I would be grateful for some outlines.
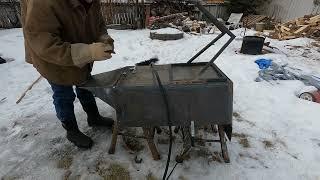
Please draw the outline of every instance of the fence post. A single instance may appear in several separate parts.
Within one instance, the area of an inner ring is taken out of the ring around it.
[[[149,27],[149,21],[151,13],[151,9],[150,5],[145,5],[145,28]]]

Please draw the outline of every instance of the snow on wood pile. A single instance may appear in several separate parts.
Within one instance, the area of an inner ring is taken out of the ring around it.
[[[318,39],[320,38],[320,15],[312,16],[313,15],[308,15],[303,17],[287,22],[283,24],[279,24],[275,26],[275,32],[272,36],[272,39],[273,38],[281,40],[286,40],[293,39],[301,37],[306,37]]]

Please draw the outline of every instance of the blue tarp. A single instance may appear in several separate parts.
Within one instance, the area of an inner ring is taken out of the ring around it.
[[[260,82],[264,80],[270,82],[268,81],[283,80],[298,80],[302,81],[305,85],[309,86],[313,86],[317,88],[318,89],[320,89],[320,75],[311,75],[303,74],[301,69],[299,73],[294,72],[294,68],[292,68],[288,67],[288,64],[284,65],[279,65],[273,62],[269,59],[258,59],[258,60],[254,62],[257,63],[260,69],[262,69],[258,72],[259,76],[255,80],[256,82]]]

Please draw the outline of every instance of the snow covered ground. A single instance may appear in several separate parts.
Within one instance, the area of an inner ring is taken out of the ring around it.
[[[269,58],[280,64],[288,63],[290,67],[301,69],[305,73],[313,73],[320,74],[320,55],[319,50],[309,44],[313,41],[309,39],[300,39],[285,41],[270,40],[272,45],[277,47],[284,53],[276,54],[268,54],[256,56],[238,54],[241,44],[241,29],[234,32],[238,37],[219,58],[215,63],[234,81],[234,137],[228,145],[231,163],[227,164],[219,162],[219,156],[216,152],[220,152],[219,144],[212,144],[191,153],[190,159],[177,167],[171,179],[202,179],[206,180],[219,179],[233,180],[252,179],[301,179],[320,180],[320,105],[298,99],[294,93],[304,87],[303,83],[299,81],[255,82],[258,72],[258,67],[254,62],[258,57]],[[32,67],[24,62],[23,38],[21,29],[0,30],[0,53],[1,57],[14,59],[14,61],[0,65],[0,178],[9,179],[101,179],[111,173],[117,168],[130,174],[131,179],[144,179],[154,177],[161,179],[165,163],[168,146],[165,135],[158,136],[159,149],[163,159],[157,162],[152,160],[144,141],[140,143],[145,147],[141,152],[129,153],[124,147],[124,143],[120,139],[115,155],[109,155],[107,151],[111,137],[111,131],[107,129],[96,129],[88,128],[85,121],[86,117],[78,101],[75,104],[76,115],[81,129],[94,139],[95,145],[91,150],[84,151],[75,147],[64,138],[65,134],[55,115],[51,99],[52,93],[48,84],[44,79],[31,90],[19,105],[14,104],[21,94],[39,75]],[[161,63],[185,62],[217,35],[190,36],[186,34],[183,40],[165,42],[148,39],[149,30],[127,31],[119,31],[109,30],[115,41],[116,55],[109,61],[95,63],[94,73],[104,72],[124,66],[131,65],[155,56],[159,58]],[[228,38],[224,38],[202,56],[198,61],[208,61]],[[97,102],[103,115],[115,117],[115,112],[101,101]],[[136,154],[144,160],[141,164],[137,164],[133,161]],[[181,141],[177,139],[173,149],[181,148]],[[310,47],[308,49],[291,46],[299,46]],[[173,157],[178,152],[174,150]],[[172,160],[171,167],[175,164]]]

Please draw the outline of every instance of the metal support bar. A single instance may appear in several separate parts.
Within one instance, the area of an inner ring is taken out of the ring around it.
[[[199,75],[200,75],[217,59],[222,53],[231,43],[235,38],[236,36],[227,28],[220,22],[218,21],[216,17],[215,17],[198,1],[191,0],[190,2],[194,4],[217,28],[221,31],[221,34],[218,36],[205,47],[187,62],[190,63],[191,63],[205,51],[210,47],[217,41],[222,38],[225,34],[227,34],[231,37],[230,38],[227,42],[217,53],[207,64],[200,72]]]
[[[199,1],[192,1],[195,5],[209,20],[223,33],[227,33],[230,37],[234,39],[236,36],[227,28],[219,21],[218,22],[217,18],[212,15]]]
[[[228,41],[217,53],[206,65],[200,72],[199,75],[201,75],[208,67],[212,65],[212,64],[222,53],[231,43],[233,40],[233,38],[230,38]]]
[[[194,56],[186,63],[190,64],[197,58],[205,51],[213,45],[214,45],[215,41],[216,42],[226,34],[224,33],[222,33],[213,40],[206,46]]]

